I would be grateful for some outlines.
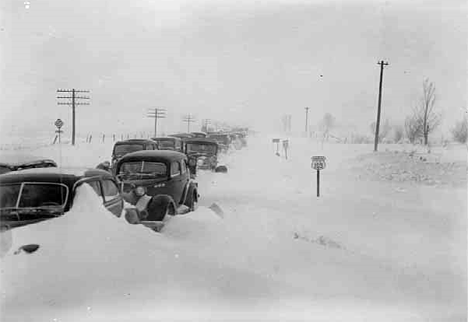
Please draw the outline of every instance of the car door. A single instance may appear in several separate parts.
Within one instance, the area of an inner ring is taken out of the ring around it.
[[[118,185],[113,179],[109,178],[103,178],[101,181],[103,197],[104,199],[104,206],[111,212],[118,217],[120,217],[122,213],[123,209],[123,199],[120,193],[120,190]]]
[[[183,191],[184,189],[184,177],[181,173],[181,169],[179,161],[172,161],[170,167],[170,177],[168,181],[168,186],[170,193],[170,194],[173,198],[175,202],[179,204],[181,200]]]

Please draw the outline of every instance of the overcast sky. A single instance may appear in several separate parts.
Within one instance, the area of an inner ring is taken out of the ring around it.
[[[207,118],[251,125],[260,129],[268,129],[277,124],[282,114],[292,114],[295,130],[303,129],[305,106],[311,107],[310,120],[313,125],[327,112],[333,113],[340,125],[366,131],[376,115],[379,72],[378,60],[390,62],[385,69],[382,118],[400,123],[419,99],[424,78],[428,78],[436,84],[437,107],[444,117],[443,127],[447,128],[463,116],[463,108],[467,108],[467,6],[465,1],[379,1],[265,1],[91,0],[1,0],[0,60],[1,72],[0,113],[1,136],[17,130],[32,135],[39,131],[52,130],[55,118],[62,118],[69,127],[72,109],[57,105],[56,90],[73,88],[90,90],[91,105],[77,107],[78,130],[100,132],[152,130],[152,121],[144,116],[148,108],[162,107],[167,109],[168,118],[162,122],[165,130],[182,131],[181,114],[192,113],[199,120]]]

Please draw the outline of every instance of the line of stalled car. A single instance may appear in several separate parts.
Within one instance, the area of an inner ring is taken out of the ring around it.
[[[236,132],[212,133],[194,132],[189,134],[183,133],[149,139],[132,139],[116,142],[113,148],[111,160],[101,163],[94,169],[58,168],[56,162],[48,158],[26,156],[7,159],[0,154],[0,231],[5,231],[65,215],[72,207],[77,189],[84,184],[91,186],[106,208],[119,218],[123,214],[129,224],[142,224],[158,232],[164,225],[163,220],[168,216],[187,213],[196,209],[200,196],[196,180],[197,172],[205,170],[223,173],[227,173],[227,166],[219,164],[218,156],[232,148],[239,149],[246,146],[246,132]]]

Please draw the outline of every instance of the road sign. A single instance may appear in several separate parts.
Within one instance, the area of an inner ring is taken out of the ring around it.
[[[316,170],[321,170],[325,169],[326,165],[326,157],[324,156],[314,156],[310,159],[312,159],[311,167]]]
[[[57,119],[54,124],[55,124],[55,125],[59,130],[64,124],[64,123],[61,119]]]
[[[273,141],[271,142],[275,143],[279,143],[280,141],[280,139],[278,138],[276,138],[271,140]]]
[[[324,156],[314,156],[310,159],[312,159],[311,167],[317,171],[317,197],[321,196],[320,195],[320,170],[321,170],[325,169],[326,165],[326,157]]]

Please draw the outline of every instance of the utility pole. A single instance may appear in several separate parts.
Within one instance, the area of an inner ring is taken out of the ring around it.
[[[374,152],[377,152],[379,136],[380,121],[381,107],[382,86],[383,82],[383,74],[384,66],[388,65],[388,62],[384,62],[383,60],[377,63],[380,65],[380,76],[379,89],[378,104],[377,117],[375,133],[374,150]]]
[[[204,119],[202,123],[202,131],[207,132],[208,132],[208,125],[210,124],[211,120],[209,119]]]
[[[305,130],[307,137],[308,135],[308,115],[309,107],[305,107],[306,114],[305,125]]]
[[[195,122],[195,118],[190,114],[188,114],[183,117],[183,122],[186,122],[187,124],[187,132],[190,133],[190,123],[191,123]]]
[[[154,118],[154,137],[157,137],[157,123],[158,119],[161,119],[166,117],[166,109],[159,108],[155,108],[153,109],[149,109],[147,113],[147,117],[152,118]]]
[[[89,93],[89,91],[85,90],[74,90],[76,89],[66,90],[60,89],[56,91],[58,92],[56,93],[71,93],[71,96],[57,96],[58,99],[71,99],[71,103],[70,101],[64,103],[62,102],[58,102],[58,105],[71,105],[72,107],[72,145],[75,145],[76,126],[75,117],[75,107],[78,105],[89,105],[89,103],[83,103],[77,102],[77,100],[84,99],[90,99],[89,97],[85,96],[76,96],[76,93]]]

